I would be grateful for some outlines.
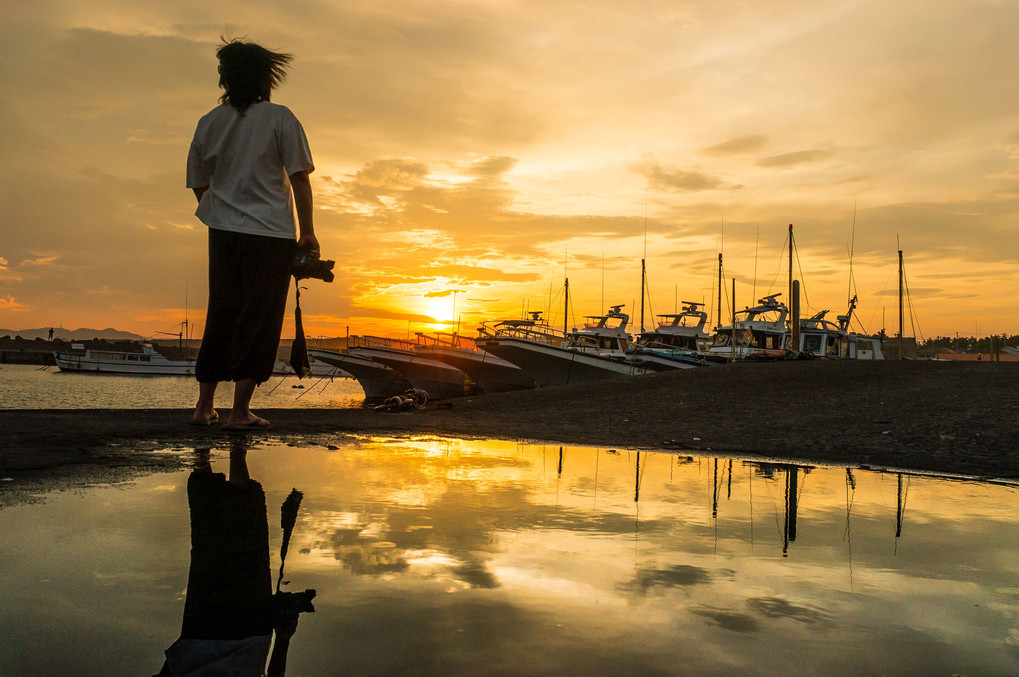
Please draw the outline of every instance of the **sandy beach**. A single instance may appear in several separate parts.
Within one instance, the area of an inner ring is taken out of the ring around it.
[[[117,481],[138,473],[178,468],[188,459],[178,451],[199,447],[224,447],[238,434],[293,443],[326,444],[337,435],[443,435],[524,440],[574,445],[664,450],[680,453],[787,459],[805,463],[880,467],[991,478],[1019,478],[1019,364],[997,363],[796,361],[792,362],[748,363],[664,373],[646,377],[464,398],[407,413],[381,413],[366,409],[316,410],[263,410],[258,412],[273,423],[269,431],[241,433],[188,425],[190,410],[0,410],[0,505],[42,492],[83,483]]]

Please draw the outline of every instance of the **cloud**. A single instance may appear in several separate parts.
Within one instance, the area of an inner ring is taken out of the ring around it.
[[[433,323],[435,319],[427,315],[394,311],[383,308],[377,308],[363,307],[355,304],[350,307],[350,319],[363,318],[377,318],[427,324]]]
[[[701,154],[721,157],[746,154],[757,152],[764,148],[767,141],[767,137],[763,135],[747,135],[734,138],[702,150]]]
[[[470,175],[487,178],[498,178],[512,169],[518,162],[517,158],[507,157],[490,157],[472,164],[467,167],[465,173]]]
[[[781,246],[783,224],[795,223],[805,267],[828,279],[810,296],[842,297],[833,272],[845,263],[854,202],[859,204],[855,267],[863,305],[884,300],[867,292],[882,289],[900,235],[918,290],[941,286],[924,275],[956,273],[953,284],[931,299],[942,334],[973,325],[973,315],[1015,333],[1014,312],[995,289],[1015,286],[1019,267],[1019,137],[1014,116],[1019,80],[1000,77],[1019,68],[1012,27],[1019,17],[1008,3],[962,3],[931,12],[917,4],[773,3],[734,11],[723,3],[702,3],[665,10],[660,3],[600,4],[581,14],[555,3],[518,8],[482,4],[321,3],[295,7],[231,0],[186,9],[172,3],[81,7],[59,0],[42,12],[16,12],[5,25],[0,121],[7,133],[0,149],[0,238],[4,243],[4,292],[26,306],[39,327],[56,313],[70,323],[119,325],[183,306],[182,297],[204,302],[207,244],[183,181],[184,157],[198,117],[217,104],[215,51],[221,34],[243,35],[297,55],[291,74],[274,98],[296,112],[308,132],[318,169],[313,178],[316,226],[326,254],[338,262],[335,284],[307,290],[321,317],[349,319],[355,305],[424,317],[412,304],[450,285],[491,300],[483,311],[508,315],[525,300],[543,296],[568,249],[578,305],[599,298],[604,253],[607,290],[621,293],[629,251],[639,258],[646,219],[650,259],[670,285],[711,295],[710,269],[723,232],[727,267],[740,280],[752,279],[760,239],[761,261]],[[976,296],[963,313],[947,304],[949,293]],[[406,320],[379,318],[376,331],[397,330]],[[84,290],[104,287],[112,293],[90,297]],[[48,266],[22,263],[57,256]]]
[[[799,165],[820,162],[828,159],[834,156],[832,151],[820,149],[799,151],[768,157],[758,161],[756,166],[772,168],[780,168],[793,167]]]
[[[722,189],[732,189],[721,178],[702,172],[685,170],[678,167],[660,163],[649,157],[643,158],[641,162],[632,166],[633,170],[645,177],[649,188],[656,191],[688,193],[702,191]]]
[[[0,311],[9,311],[14,312],[26,310],[26,306],[20,303],[12,296],[0,296]]]

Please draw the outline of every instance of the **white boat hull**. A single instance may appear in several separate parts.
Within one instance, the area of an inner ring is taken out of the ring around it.
[[[401,375],[416,388],[427,392],[429,400],[439,400],[475,394],[474,384],[463,372],[445,363],[418,355],[416,352],[396,349],[368,346],[351,348],[348,354],[383,364]]]
[[[423,346],[416,351],[423,357],[443,362],[463,372],[475,384],[478,391],[484,393],[502,392],[535,388],[536,384],[525,372],[515,365],[493,354],[484,351],[450,346]]]
[[[157,353],[138,353],[103,351],[96,355],[89,351],[84,355],[55,352],[54,359],[59,369],[65,372],[118,375],[163,376],[194,376],[195,360],[170,360]]]
[[[645,374],[647,370],[621,359],[617,361],[609,357],[525,340],[513,337],[497,337],[478,340],[479,347],[519,367],[540,386],[561,385],[578,382],[595,381]]]
[[[317,360],[336,367],[348,373],[357,380],[365,393],[366,404],[377,404],[390,397],[401,394],[414,387],[411,383],[399,373],[384,364],[350,354],[309,347],[308,354]]]

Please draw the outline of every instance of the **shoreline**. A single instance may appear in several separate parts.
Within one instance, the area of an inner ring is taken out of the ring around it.
[[[191,409],[71,410],[0,410],[0,507],[43,493],[83,484],[120,481],[144,473],[184,468],[189,447],[226,447],[237,438],[288,443],[326,444],[339,435],[442,435],[477,439],[494,438],[596,447],[617,447],[686,454],[786,460],[795,462],[898,469],[988,479],[1019,479],[1019,363],[992,363],[797,361],[793,362],[745,363],[661,373],[643,377],[461,398],[409,413],[383,413],[365,409],[264,409],[257,412],[273,423],[268,431],[237,433],[188,425]]]

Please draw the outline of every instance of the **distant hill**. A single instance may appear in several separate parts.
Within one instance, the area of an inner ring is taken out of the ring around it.
[[[66,341],[75,340],[87,340],[95,338],[110,340],[142,340],[144,336],[111,328],[101,329],[81,328],[73,330],[58,328],[53,328],[53,338]],[[36,338],[48,339],[50,327],[45,328],[16,330],[0,329],[0,337],[7,336],[15,337],[19,336],[24,339],[32,340]]]

